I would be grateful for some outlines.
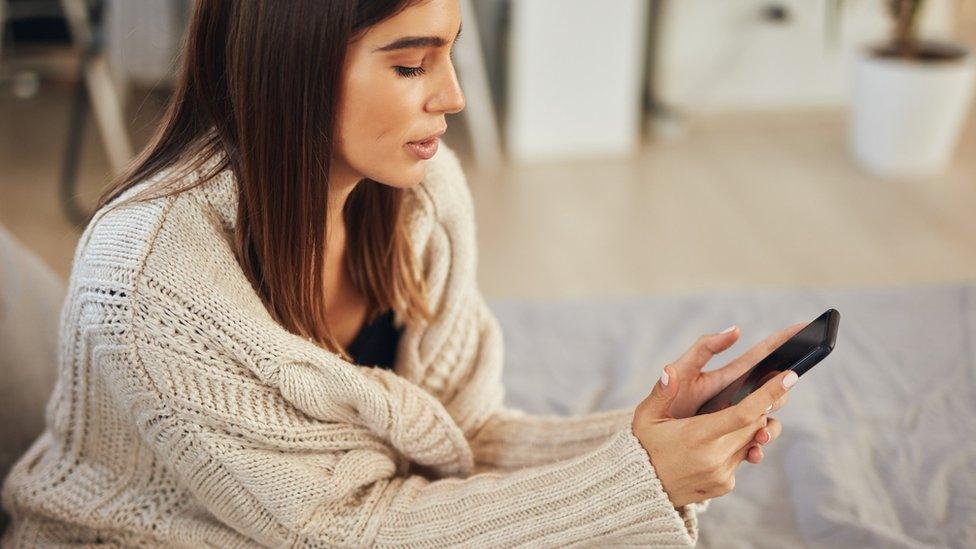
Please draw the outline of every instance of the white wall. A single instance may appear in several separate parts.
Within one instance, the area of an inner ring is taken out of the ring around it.
[[[852,51],[866,43],[885,37],[890,26],[882,0],[844,0],[842,4],[838,43],[832,46],[827,39],[826,0],[783,0],[776,2],[753,0],[676,0],[665,3],[660,50],[657,96],[664,104],[687,111],[711,111],[744,108],[775,109],[791,107],[842,105],[846,96],[846,76]],[[953,7],[951,0],[928,0],[922,14],[921,29],[926,36],[945,37],[951,35]],[[793,16],[787,24],[775,24],[760,17],[762,7],[771,5],[785,6]]]
[[[511,6],[505,139],[509,158],[519,162],[582,156],[602,156],[628,154],[639,144],[639,116],[647,3],[643,0],[515,0]]]

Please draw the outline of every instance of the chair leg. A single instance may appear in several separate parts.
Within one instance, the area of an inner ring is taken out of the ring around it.
[[[72,40],[82,52],[81,68],[69,122],[69,129],[60,188],[62,207],[69,220],[76,225],[85,225],[89,217],[78,204],[76,194],[77,172],[85,122],[90,103],[113,173],[120,174],[134,155],[125,122],[123,103],[112,78],[105,52],[89,17],[87,1],[83,0],[61,0],[61,5],[67,21]]]
[[[79,204],[76,190],[77,175],[81,149],[83,144],[88,106],[88,98],[83,78],[84,68],[80,67],[78,73],[69,114],[68,128],[59,186],[59,199],[62,211],[71,224],[80,227],[86,226],[89,216]]]
[[[86,0],[61,0],[61,5],[67,19],[72,39],[76,45],[84,50],[90,47],[90,54],[83,77],[88,88],[88,96],[92,103],[93,111],[114,173],[120,173],[132,157],[132,149],[125,123],[122,100],[114,84],[100,35],[100,21],[94,22],[99,28],[93,28],[93,23],[89,17]]]
[[[105,52],[101,51],[86,65],[85,80],[95,116],[114,174],[122,173],[133,155],[132,146],[127,132],[121,98],[113,81]]]

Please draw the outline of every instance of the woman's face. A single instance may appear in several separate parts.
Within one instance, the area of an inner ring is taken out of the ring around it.
[[[461,24],[458,0],[430,0],[404,10],[395,16],[372,27],[349,47],[343,74],[343,93],[339,111],[337,156],[333,160],[340,177],[354,183],[366,178],[401,188],[415,186],[424,178],[427,161],[416,155],[407,144],[427,137],[446,128],[446,114],[460,112],[465,104],[450,54]],[[397,47],[394,43],[409,37],[431,37],[433,42],[411,47]]]

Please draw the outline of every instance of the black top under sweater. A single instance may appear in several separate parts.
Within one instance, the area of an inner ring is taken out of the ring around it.
[[[394,315],[392,309],[388,309],[385,313],[376,318],[373,322],[363,327],[349,346],[347,351],[357,364],[365,366],[376,366],[392,370],[395,361],[398,342],[402,332],[394,327],[393,322]]]

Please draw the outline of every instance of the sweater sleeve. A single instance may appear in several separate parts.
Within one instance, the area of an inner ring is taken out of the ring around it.
[[[622,428],[629,426],[633,416],[633,409],[622,409],[575,416],[543,415],[530,414],[515,408],[501,407],[492,414],[471,440],[475,463],[479,470],[509,470],[544,464],[576,456],[597,447]]]
[[[566,545],[589,541],[656,546],[685,546],[697,543],[696,515],[674,510],[642,446],[629,428],[620,429],[599,446],[574,458],[508,473],[479,473],[463,478],[433,478],[405,470],[400,455],[366,429],[349,425],[306,420],[304,441],[288,429],[275,433],[245,429],[224,411],[219,400],[211,404],[211,410],[171,404],[171,398],[145,388],[138,397],[137,424],[144,441],[172,471],[198,504],[216,519],[264,546],[479,546]],[[158,363],[139,366],[176,370],[179,365]],[[242,401],[231,405],[241,414],[248,395],[238,394]],[[248,413],[268,414],[269,410],[253,410]]]
[[[390,506],[387,519],[378,532],[377,542],[382,545],[408,545],[425,537],[436,545],[470,544],[479,546],[564,545],[595,540],[608,544],[639,544],[651,546],[692,545],[697,542],[697,524],[694,514],[680,515],[669,502],[643,448],[630,429],[625,427],[591,451],[571,459],[509,473],[480,473],[463,480],[449,479],[432,482],[414,477],[403,480]]]
[[[502,407],[493,414],[472,441],[476,471],[506,471],[552,463],[560,460],[569,459],[594,450],[624,430],[629,430],[634,409],[621,409],[576,416],[533,415],[517,409]],[[688,528],[692,538],[697,539],[697,514],[707,510],[711,499],[675,508]]]

